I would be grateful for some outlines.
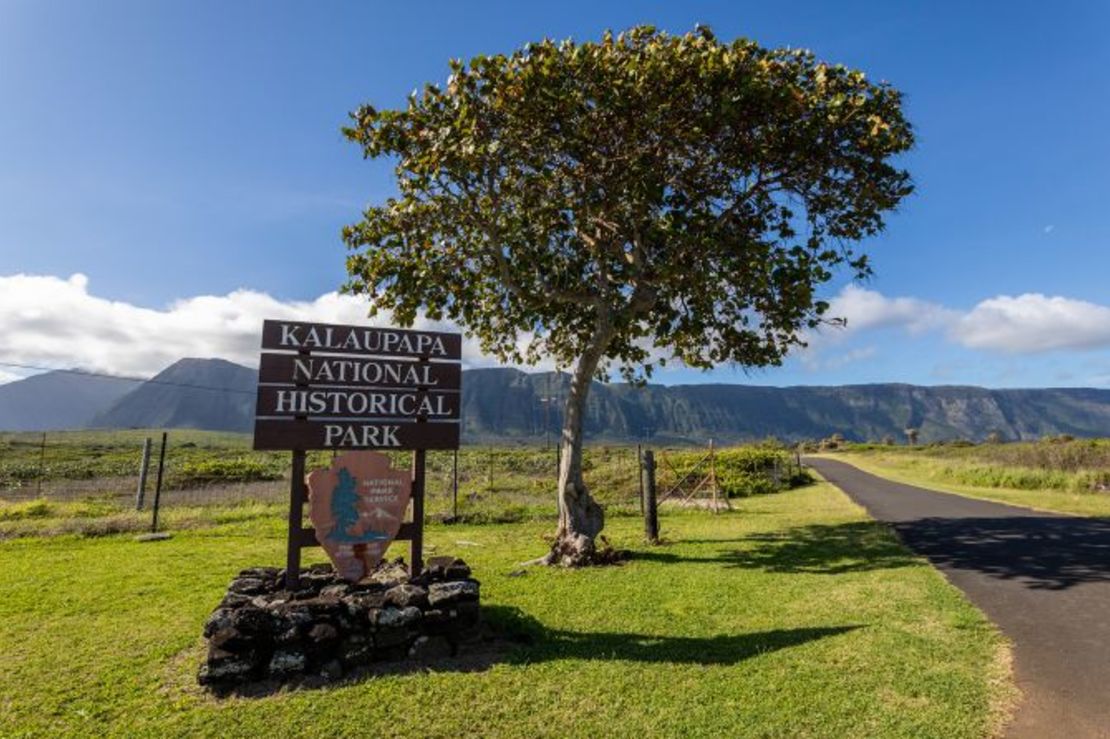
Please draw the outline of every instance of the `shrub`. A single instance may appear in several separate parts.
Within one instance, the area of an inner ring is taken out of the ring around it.
[[[734,497],[771,493],[806,483],[811,480],[808,475],[796,470],[792,455],[779,445],[763,445],[728,448],[715,452],[715,465],[718,488],[725,496]],[[659,485],[662,493],[673,486],[694,468],[705,456],[705,451],[672,453],[667,455],[668,465],[660,465]],[[698,473],[698,480],[709,472],[708,464],[703,464]]]
[[[240,457],[232,459],[189,460],[182,463],[178,469],[172,471],[169,477],[170,487],[187,487],[218,483],[239,483],[282,479],[283,475],[282,470],[278,465],[264,462],[260,460]]]
[[[35,500],[30,502],[5,504],[0,505],[0,521],[14,521],[50,517],[54,512],[53,506],[45,500]]]

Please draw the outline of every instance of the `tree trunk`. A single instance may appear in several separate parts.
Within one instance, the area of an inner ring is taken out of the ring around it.
[[[566,400],[561,438],[561,453],[558,484],[559,522],[555,541],[550,552],[543,561],[548,564],[560,564],[566,566],[580,566],[592,563],[596,550],[594,540],[604,526],[604,511],[590,496],[582,476],[582,433],[586,402],[592,381],[611,337],[608,321],[603,319],[599,323],[584,354],[580,357],[573,375],[569,394]]]

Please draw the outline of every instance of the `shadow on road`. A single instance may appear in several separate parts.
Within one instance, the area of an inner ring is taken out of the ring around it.
[[[1026,515],[1022,516],[953,518],[931,517],[890,523],[906,545],[939,567],[979,572],[992,577],[1017,580],[1028,588],[1062,590],[1082,583],[1110,582],[1110,519]],[[873,522],[856,522],[841,524],[798,527],[775,533],[720,541],[741,546],[704,556],[678,554],[661,549],[630,552],[630,560],[666,562],[694,562],[783,573],[836,574],[913,566],[917,557],[889,536],[886,526]]]
[[[1082,583],[1110,582],[1110,520],[1062,517],[1015,516],[992,518],[925,518],[892,524],[908,546],[927,557],[938,566],[980,572],[997,578],[1021,580],[1028,588],[1062,590]]]

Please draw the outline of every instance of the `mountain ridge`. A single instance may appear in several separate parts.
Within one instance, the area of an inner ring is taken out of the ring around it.
[[[1045,435],[1110,436],[1110,390],[1095,388],[1029,388],[993,389],[967,385],[922,386],[905,383],[866,383],[836,386],[780,386],[719,383],[633,386],[623,383],[593,384],[584,421],[586,436],[593,441],[677,443],[731,442],[775,436],[787,440],[821,438],[836,432],[854,440],[901,438],[906,428],[918,428],[921,441],[961,438],[979,440],[994,432],[1010,439],[1034,439]],[[96,411],[73,414],[86,427],[183,427],[246,432],[252,431],[257,370],[223,360],[190,358],[180,360],[149,380],[106,400]],[[570,376],[550,372],[528,373],[512,368],[501,367],[463,371],[462,422],[463,442],[517,442],[557,438]],[[32,380],[42,375],[0,386],[0,410],[5,396],[23,396],[23,421],[36,417]],[[0,427],[11,427],[11,413],[0,412]],[[72,382],[82,383],[92,376],[72,374]],[[58,394],[56,379],[51,392]]]
[[[116,428],[140,427],[195,428],[217,431],[246,431],[252,427],[257,383],[257,370],[220,359],[184,358],[171,365],[96,415],[90,423],[91,427]]]
[[[87,426],[102,409],[114,403],[137,387],[141,381],[95,375],[77,370],[55,370],[0,385],[0,429],[12,426],[12,430],[27,431],[40,431],[61,428],[78,428]]]

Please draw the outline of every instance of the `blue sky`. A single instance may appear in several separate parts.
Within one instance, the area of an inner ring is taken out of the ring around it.
[[[338,130],[359,103],[397,107],[412,88],[446,78],[448,58],[510,50],[542,36],[584,39],[646,21],[676,33],[706,22],[724,39],[747,35],[765,45],[807,47],[823,59],[857,67],[902,89],[919,144],[905,159],[918,190],[889,221],[887,233],[867,244],[877,271],[872,282],[843,294],[843,280],[826,291],[850,317],[849,332],[816,338],[813,348],[778,368],[746,375],[726,367],[708,374],[679,370],[658,376],[663,382],[742,381],[781,385],[892,381],[999,386],[1086,385],[1110,387],[1110,191],[1110,100],[1105,79],[1110,65],[1110,4],[1096,2],[808,3],[518,3],[43,2],[0,0],[0,294],[0,320],[16,330],[0,340],[0,360],[134,372],[154,371],[152,355],[112,343],[143,336],[111,321],[148,322],[151,336],[177,326],[185,337],[165,350],[241,358],[241,345],[221,337],[220,328],[255,320],[250,310],[328,310],[319,300],[344,280],[340,227],[392,191],[388,164],[365,162]],[[99,319],[76,336],[64,324],[78,316]],[[187,319],[211,325],[192,332]]]

